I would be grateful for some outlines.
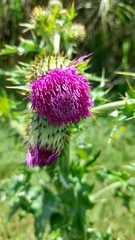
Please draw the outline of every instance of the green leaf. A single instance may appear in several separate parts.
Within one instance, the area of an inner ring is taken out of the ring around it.
[[[1,50],[0,55],[4,55],[8,54],[17,53],[18,52],[18,48],[15,46],[5,45],[5,48]]]
[[[20,37],[21,42],[18,48],[18,51],[21,53],[25,53],[25,54],[32,51],[33,52],[34,52],[36,51],[36,47],[34,41],[32,40],[21,38]]]
[[[24,33],[30,30],[35,29],[35,26],[33,24],[29,23],[23,23],[19,24],[21,26],[26,28],[23,30],[23,34]]]
[[[10,109],[11,109],[9,100],[5,91],[2,91],[0,98],[0,117],[2,115],[4,117],[8,117],[9,115]]]
[[[53,213],[50,218],[51,230],[51,231],[56,230],[65,224],[67,223],[64,221],[64,216],[62,214],[58,213]]]
[[[113,73],[117,74],[127,76],[135,77],[135,73],[131,72],[125,72],[117,71]]]
[[[77,14],[75,12],[75,8],[73,3],[69,11],[69,13],[68,20],[71,21],[74,19]]]
[[[98,158],[101,152],[102,151],[98,151],[98,152],[94,154],[93,159],[86,162],[85,165],[86,168],[93,164]]]
[[[19,90],[28,91],[31,89],[26,85],[27,86],[6,86],[6,88],[15,89]]]

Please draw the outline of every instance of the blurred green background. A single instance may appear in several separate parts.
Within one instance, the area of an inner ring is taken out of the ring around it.
[[[25,239],[30,240],[84,240],[88,239],[111,240],[135,240],[135,223],[134,219],[135,193],[135,119],[135,92],[134,88],[135,68],[135,2],[131,0],[96,0],[83,0],[69,1],[5,0],[0,0],[0,129],[0,240],[10,239],[15,240]],[[20,92],[20,86],[24,91],[25,81],[30,62],[34,59],[36,54],[41,54],[54,52],[58,49],[72,59],[78,58],[86,54],[93,52],[86,71],[86,75],[93,86],[91,93],[95,103],[95,111],[93,111],[93,118],[82,121],[77,128],[72,129],[70,144],[70,164],[68,173],[63,170],[59,160],[52,166],[42,169],[28,169],[25,165],[25,156],[27,148],[24,144],[25,129],[28,123],[27,117],[29,109],[29,101],[23,101],[24,92]],[[125,104],[118,107],[116,101],[125,100]],[[54,40],[57,33],[60,37],[60,45]],[[112,103],[112,108],[110,105],[106,108],[106,103]],[[16,89],[6,87],[16,85]]]

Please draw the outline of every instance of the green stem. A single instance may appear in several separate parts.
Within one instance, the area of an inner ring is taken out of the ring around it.
[[[53,42],[54,50],[55,55],[56,54],[60,52],[60,34],[56,33],[55,33]]]
[[[94,112],[97,113],[95,112],[110,110],[122,107],[127,103],[128,104],[133,104],[131,103],[135,104],[135,99],[128,99],[126,100],[117,101],[113,102],[104,104],[100,106],[94,107],[92,111],[94,114]]]
[[[96,201],[99,197],[112,189],[118,188],[118,187],[122,186],[122,182],[118,181],[116,182],[115,182],[111,184],[108,186],[107,186],[100,190],[96,193],[94,195],[90,196],[90,198],[92,201]]]
[[[61,171],[67,174],[69,173],[69,169],[70,165],[69,167],[70,152],[70,138],[68,138],[68,143],[66,143],[66,145],[64,149],[64,151],[61,157]]]

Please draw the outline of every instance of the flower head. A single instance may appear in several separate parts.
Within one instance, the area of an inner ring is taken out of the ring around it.
[[[38,76],[37,79],[31,82],[30,86],[32,90],[30,96],[32,104],[31,106],[32,110],[36,110],[39,116],[45,116],[47,119],[49,124],[53,124],[59,126],[63,124],[73,123],[74,124],[81,119],[91,115],[90,107],[94,106],[92,101],[89,96],[89,90],[91,86],[87,81],[86,77],[78,73],[78,69],[71,64],[63,68],[59,67],[53,68],[55,69],[50,70],[41,76]]]
[[[42,167],[46,165],[49,165],[54,162],[57,158],[59,154],[60,153],[53,153],[52,150],[49,150],[44,147],[45,148],[40,148],[38,145],[34,147],[35,148],[30,147],[27,153],[26,158],[27,165],[30,167],[37,166]]]
[[[67,129],[65,125],[63,124],[59,127],[48,124],[48,121],[43,117],[39,117],[36,112],[35,114],[34,112],[29,128],[29,129],[28,143],[29,149],[26,156],[26,162],[28,166],[32,167],[36,165],[40,167],[53,163],[59,155],[60,155],[66,141],[67,135]]]

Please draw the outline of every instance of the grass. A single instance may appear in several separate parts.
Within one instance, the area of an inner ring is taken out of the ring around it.
[[[76,161],[76,154],[79,154],[81,158],[85,158],[85,154],[81,149],[89,148],[90,153],[90,157],[96,152],[100,150],[101,152],[96,163],[99,166],[113,170],[120,171],[124,169],[124,166],[134,162],[134,155],[135,137],[134,126],[132,122],[131,123],[125,122],[117,126],[116,130],[112,133],[114,125],[112,119],[106,119],[100,118],[97,126],[93,120],[86,120],[83,124],[83,131],[72,136],[71,145],[71,159]],[[126,207],[123,204],[121,198],[113,197],[113,190],[111,190],[100,197],[99,202],[92,210],[87,212],[87,217],[91,220],[92,219],[94,228],[104,231],[111,231],[115,238],[121,240],[133,240],[135,235],[135,228],[134,215],[128,211]],[[0,157],[1,158],[0,165],[0,179],[3,180],[12,176],[12,175],[20,173],[20,168],[24,162],[25,150],[22,144],[22,140],[10,126],[6,123],[2,123],[0,130],[0,140],[1,144]],[[30,240],[35,240],[33,224],[33,218],[31,214],[28,214],[26,218],[20,220],[18,211],[9,221],[7,218],[10,208],[9,203],[3,200],[0,206],[0,240],[4,240],[8,239],[15,240],[21,240],[25,239]],[[96,178],[92,173],[88,181],[95,183],[94,193],[105,187],[105,180],[103,183]],[[112,134],[112,136],[110,144],[107,143],[111,135]],[[44,237],[43,240],[51,240]],[[77,152],[78,145],[80,150]],[[133,177],[135,174],[133,171]]]
[[[104,169],[109,169],[118,172],[125,171],[125,167],[130,164],[134,163],[135,159],[134,151],[135,141],[134,122],[127,122],[119,123],[114,132],[113,130],[115,125],[111,118],[105,119],[99,118],[96,125],[93,121],[86,120],[82,132],[79,134],[77,139],[75,135],[73,138],[72,149],[73,154],[71,158],[76,159],[76,143],[79,143],[84,148],[88,146],[91,148],[91,155],[100,149],[100,154],[96,163],[99,168],[100,165]],[[111,190],[103,194],[98,197],[98,204],[91,210],[93,211],[88,211],[88,217],[90,220],[92,215],[92,220],[94,224],[94,228],[99,229],[104,232],[105,231],[111,232],[113,236],[117,239],[122,240],[130,240],[135,239],[135,227],[134,214],[130,212],[124,204],[121,198],[114,197],[114,191],[112,188]],[[95,178],[95,174],[90,173],[88,181],[95,183],[94,192],[99,191],[105,187],[107,183],[106,179],[102,182]],[[132,203],[134,208],[134,200],[135,194],[133,193]],[[132,171],[132,176],[135,177],[135,171]]]
[[[15,130],[10,127],[8,122],[0,122],[0,160],[1,158],[0,165],[0,179],[3,179],[12,175],[13,172],[18,169],[18,167],[22,164],[24,159],[25,153],[25,152],[21,150],[25,147],[23,147],[23,142],[21,138],[22,137],[19,137]]]

